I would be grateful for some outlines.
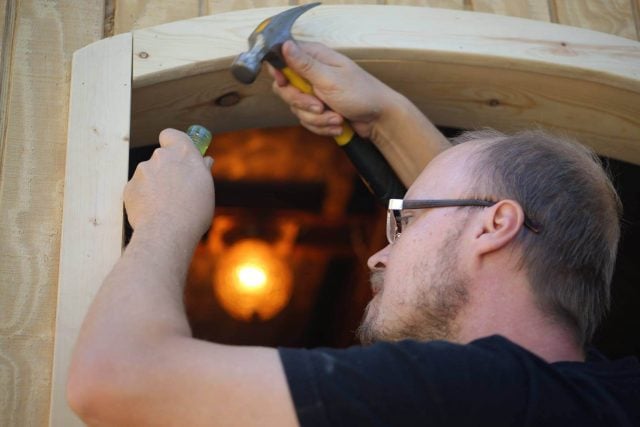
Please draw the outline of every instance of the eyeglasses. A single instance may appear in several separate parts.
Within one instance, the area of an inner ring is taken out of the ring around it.
[[[390,199],[388,207],[387,216],[386,233],[388,241],[391,244],[395,242],[402,232],[403,222],[406,218],[403,218],[402,213],[403,209],[421,209],[451,207],[490,207],[498,202],[475,199],[461,199],[417,200]],[[541,231],[542,227],[530,220],[525,213],[524,225],[531,231],[537,234]]]

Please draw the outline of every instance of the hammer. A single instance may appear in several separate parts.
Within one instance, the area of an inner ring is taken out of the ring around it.
[[[247,84],[253,83],[260,71],[262,63],[265,60],[282,72],[292,85],[304,93],[312,94],[313,90],[311,84],[287,66],[282,54],[282,46],[286,40],[295,40],[291,33],[291,29],[296,19],[306,11],[320,4],[316,2],[295,7],[268,18],[260,23],[248,38],[249,50],[240,54],[232,64],[231,71],[234,77],[242,83]],[[371,142],[359,137],[348,123],[344,123],[342,133],[334,138],[339,146],[343,148],[355,167],[365,184],[378,200],[386,207],[390,198],[402,198],[406,190],[383,156]]]

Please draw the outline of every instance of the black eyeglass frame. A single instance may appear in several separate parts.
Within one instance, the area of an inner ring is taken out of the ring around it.
[[[402,210],[411,209],[423,209],[449,207],[489,207],[494,205],[499,202],[477,199],[447,199],[417,200],[390,199],[388,205],[386,231],[388,241],[391,245],[399,237],[402,231]],[[534,223],[525,213],[524,226],[534,233],[539,234],[542,229],[541,225]],[[395,233],[390,233],[392,217],[395,224]]]

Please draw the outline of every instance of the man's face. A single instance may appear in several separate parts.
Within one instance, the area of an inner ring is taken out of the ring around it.
[[[468,275],[464,269],[465,227],[471,209],[451,207],[431,209],[405,210],[402,215],[408,217],[401,236],[393,243],[371,257],[368,264],[372,272],[371,280],[374,296],[367,308],[364,319],[358,331],[359,339],[365,344],[378,340],[393,341],[404,339],[431,340],[436,339],[456,340],[457,320],[468,299]],[[473,182],[467,175],[470,161],[476,148],[475,144],[465,144],[451,148],[434,159],[420,175],[405,196],[405,200],[470,198],[476,195],[469,194]]]

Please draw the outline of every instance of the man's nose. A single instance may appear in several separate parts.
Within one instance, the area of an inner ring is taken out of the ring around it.
[[[368,260],[367,264],[369,269],[372,271],[382,270],[386,268],[387,261],[390,249],[390,243],[382,249],[372,255]]]

